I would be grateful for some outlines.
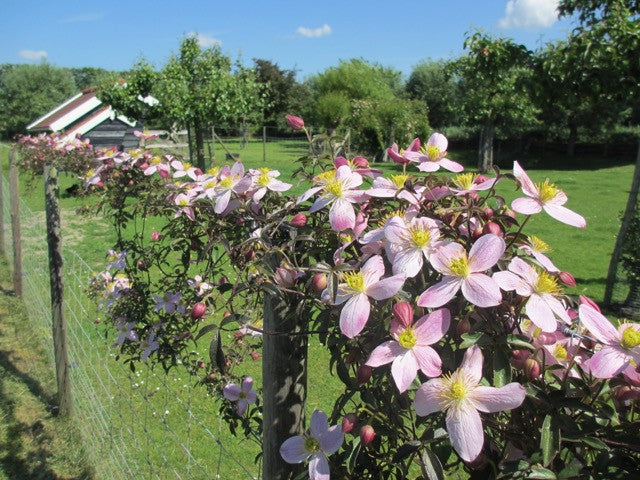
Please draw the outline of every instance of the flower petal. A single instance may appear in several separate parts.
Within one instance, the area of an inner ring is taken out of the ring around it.
[[[252,390],[253,385],[253,381],[252,377],[245,377],[242,382],[242,383],[241,387],[244,392],[247,393]]]
[[[239,416],[243,416],[245,413],[248,407],[249,403],[246,398],[242,398],[236,403],[237,412]]]
[[[229,400],[233,401],[237,401],[242,390],[241,390],[240,386],[239,386],[235,384],[229,384],[224,387],[223,392],[224,397]]]
[[[596,340],[611,344],[616,344],[620,342],[620,334],[616,329],[609,321],[609,320],[596,310],[588,305],[583,304],[579,306],[579,317],[582,323],[596,338]]]
[[[330,470],[328,462],[326,457],[323,453],[315,452],[311,457],[309,465],[309,476],[311,480],[330,480]]]
[[[329,212],[329,219],[332,229],[339,231],[355,227],[355,212],[352,205],[346,199],[338,198],[333,204]]]
[[[461,364],[459,368],[465,370],[466,373],[470,375],[473,380],[477,383],[479,383],[482,377],[483,355],[481,349],[477,345],[473,345],[468,349],[466,350]]]
[[[467,256],[464,248],[461,244],[454,242],[449,242],[442,244],[436,248],[435,252],[431,255],[429,259],[433,267],[439,272],[443,274],[447,274],[451,271],[449,267],[452,259],[460,257]]]
[[[340,327],[343,334],[350,338],[354,337],[360,333],[364,327],[368,319],[370,311],[370,303],[366,294],[359,294],[351,297],[346,303],[341,312],[340,319]]]
[[[479,411],[489,413],[514,409],[521,405],[526,395],[524,387],[520,383],[512,382],[500,388],[485,386],[479,386],[474,389],[471,395],[470,399],[474,405]]]
[[[513,173],[516,178],[520,183],[522,187],[523,192],[527,195],[533,197],[539,197],[539,191],[537,187],[517,161],[515,161],[513,168]]]
[[[397,294],[402,287],[405,281],[405,275],[395,275],[390,277],[383,279],[367,288],[366,294],[376,300],[382,300],[390,298]]]
[[[621,373],[630,364],[631,356],[627,354],[620,348],[609,346],[605,346],[591,357],[587,362],[592,375],[598,378],[611,378]]]
[[[423,265],[423,251],[416,249],[404,249],[406,250],[401,250],[394,256],[392,268],[394,274],[399,274],[404,277],[411,278],[416,276],[419,272]]]
[[[365,281],[365,285],[368,286],[378,282],[380,278],[384,275],[385,271],[384,262],[382,256],[378,255],[375,255],[365,262],[361,269],[360,273],[362,274]]]
[[[436,308],[445,304],[451,300],[459,290],[463,281],[460,277],[444,276],[442,280],[436,284],[430,287],[420,295],[416,305],[423,307]]]
[[[423,345],[416,345],[411,351],[416,360],[418,367],[423,373],[429,377],[438,377],[442,372],[442,363],[441,359],[435,350],[429,346]]]
[[[309,457],[309,453],[305,448],[305,442],[303,436],[298,435],[289,438],[283,442],[280,448],[280,454],[285,462],[292,464],[300,463],[304,461]]]
[[[414,407],[418,416],[425,416],[435,412],[439,412],[443,409],[441,401],[444,388],[443,381],[441,378],[436,378],[424,383],[417,389],[414,400]]]
[[[328,429],[328,421],[325,412],[318,410],[314,410],[310,422],[310,429],[311,433],[314,438],[319,439]]]
[[[460,164],[454,161],[450,160],[446,158],[443,158],[438,162],[442,168],[443,168],[449,171],[456,173],[460,172],[464,170],[464,167]]]
[[[391,368],[392,376],[401,394],[408,389],[413,381],[416,377],[418,368],[416,359],[410,350],[405,350],[404,354],[397,357],[394,360]]]
[[[465,298],[470,302],[480,307],[487,307],[499,305],[502,300],[502,295],[499,287],[491,277],[481,273],[472,273],[462,281],[462,292]]]
[[[454,448],[463,460],[470,462],[476,459],[480,453],[482,449],[484,441],[484,436],[482,422],[478,411],[468,402],[467,404],[458,408],[451,408],[447,411],[446,424],[451,443]]]
[[[329,455],[337,451],[342,445],[344,441],[344,434],[341,425],[334,425],[321,435],[318,439],[321,448],[323,452]]]
[[[443,308],[432,312],[420,318],[414,325],[413,330],[417,338],[417,345],[430,345],[437,342],[445,335],[449,328],[450,324],[450,310]]]
[[[511,205],[512,209],[517,212],[522,214],[529,215],[540,213],[542,210],[542,205],[539,200],[532,198],[525,197],[521,197],[514,200]]]
[[[557,327],[557,322],[550,307],[539,295],[534,293],[530,297],[525,306],[525,312],[532,322],[544,332],[554,332]]]
[[[403,354],[406,350],[400,346],[398,342],[391,340],[381,344],[372,351],[366,363],[367,366],[376,367],[390,363],[398,356]]]
[[[314,202],[312,206],[309,210],[309,213],[314,213],[318,211],[326,206],[334,200],[334,198],[329,196],[322,196],[317,198]]]
[[[586,220],[582,216],[575,212],[565,207],[558,205],[549,204],[545,204],[543,208],[550,216],[561,222],[575,227],[582,228],[586,228]]]
[[[469,252],[468,259],[469,267],[472,272],[482,272],[494,266],[500,258],[506,249],[506,245],[503,239],[493,234],[487,234],[482,236],[474,243]]]

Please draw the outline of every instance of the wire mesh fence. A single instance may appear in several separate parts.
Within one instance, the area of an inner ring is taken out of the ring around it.
[[[133,372],[115,359],[112,334],[99,322],[99,313],[84,291],[93,272],[90,266],[72,249],[64,248],[65,311],[72,382],[74,416],[82,435],[81,440],[95,469],[97,478],[114,479],[253,479],[259,477],[259,466],[253,463],[258,449],[256,445],[231,436],[226,426],[217,416],[216,399],[209,396],[186,371],[172,371],[167,373],[142,366]],[[51,315],[45,219],[32,210],[21,200],[20,217],[22,234],[24,301],[34,328],[41,338],[51,339]],[[3,188],[5,225],[10,225],[9,184],[2,175]],[[5,242],[7,259],[13,255],[10,228],[5,228]],[[49,348],[50,359],[53,366],[53,348]]]

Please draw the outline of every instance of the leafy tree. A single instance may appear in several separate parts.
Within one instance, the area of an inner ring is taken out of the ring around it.
[[[457,60],[454,66],[454,71],[459,77],[463,101],[463,108],[468,122],[472,125],[480,125],[480,136],[478,156],[478,167],[480,171],[487,171],[493,163],[493,144],[497,126],[512,136],[520,133],[534,124],[537,111],[532,98],[530,85],[532,80],[531,51],[507,38],[494,38],[479,31],[467,35],[464,44],[467,54]]]
[[[77,89],[82,90],[93,87],[97,87],[112,77],[114,73],[101,68],[89,67],[82,67],[80,68],[71,68],[69,69],[72,75],[77,88]]]
[[[458,125],[462,122],[461,110],[459,106],[460,93],[458,91],[458,86],[451,71],[451,66],[449,62],[428,60],[420,63],[414,67],[406,85],[406,91],[410,98],[423,101],[428,109],[429,124],[435,128]]]
[[[72,76],[67,69],[56,67],[48,63],[44,62],[37,65],[16,65],[7,69],[0,79],[0,126],[6,136],[10,137],[18,133],[26,132],[26,126],[62,102],[75,93],[76,87]]]

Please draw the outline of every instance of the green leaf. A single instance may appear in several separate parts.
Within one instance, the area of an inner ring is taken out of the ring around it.
[[[482,343],[484,333],[480,332],[474,333],[468,333],[462,334],[462,341],[459,345],[459,349],[466,349],[478,343]]]
[[[534,466],[531,468],[531,472],[526,478],[530,479],[549,480],[554,480],[557,478],[553,471],[547,469],[540,466]]]
[[[507,384],[511,381],[511,366],[506,352],[502,349],[494,350],[493,361],[493,371],[494,369],[493,382],[495,387],[501,387]]]
[[[432,480],[445,480],[444,471],[441,463],[439,459],[435,453],[426,447],[421,454],[422,470],[427,479]]]
[[[548,466],[558,452],[560,444],[560,432],[554,420],[551,415],[547,415],[544,420],[541,431],[541,439],[540,446],[542,453],[543,466]]]
[[[572,464],[561,470],[557,475],[558,479],[582,478],[582,466],[578,464]]]
[[[214,324],[210,324],[205,326],[198,332],[198,333],[195,338],[196,341],[208,333],[218,328],[218,325]]]
[[[407,442],[398,448],[394,455],[393,454],[392,463],[400,462],[419,449],[421,445],[421,442],[417,440],[412,440]]]
[[[532,351],[536,350],[534,346],[523,337],[513,334],[509,334],[511,335],[507,335],[507,343],[515,347],[528,349]]]
[[[582,442],[591,447],[600,450],[608,449],[609,448],[605,443],[598,439],[593,437],[585,437],[581,439]]]
[[[224,373],[225,367],[225,362],[224,353],[222,349],[222,344],[221,340],[220,331],[218,330],[214,336],[210,344],[209,349],[209,355],[211,364],[216,366],[221,373]]]

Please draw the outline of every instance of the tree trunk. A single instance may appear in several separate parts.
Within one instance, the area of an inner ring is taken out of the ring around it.
[[[280,454],[280,447],[285,440],[292,436],[301,434],[304,429],[304,415],[307,386],[307,336],[300,334],[300,322],[295,312],[295,303],[282,294],[265,292],[264,304],[263,371],[263,478],[271,480],[284,480],[302,471],[303,465],[290,465],[283,460]]]
[[[202,124],[198,118],[194,122],[195,145],[196,147],[196,166],[203,172],[207,171],[206,170],[205,160],[204,143],[202,127]]]
[[[495,127],[492,122],[484,125],[480,135],[478,157],[478,170],[483,173],[488,171],[493,165],[493,148],[495,132]]]
[[[637,205],[638,193],[640,186],[640,141],[639,141],[633,178],[630,191],[620,229],[617,236],[615,245],[610,260],[603,302],[605,306],[610,305],[612,297],[615,280],[625,238]]]
[[[575,155],[575,147],[577,139],[577,126],[574,122],[570,122],[569,127],[569,134],[567,144],[567,150],[566,152],[567,156],[572,157]]]
[[[622,308],[621,313],[625,316],[631,319],[640,319],[640,281],[635,281],[631,283],[628,295]]]

